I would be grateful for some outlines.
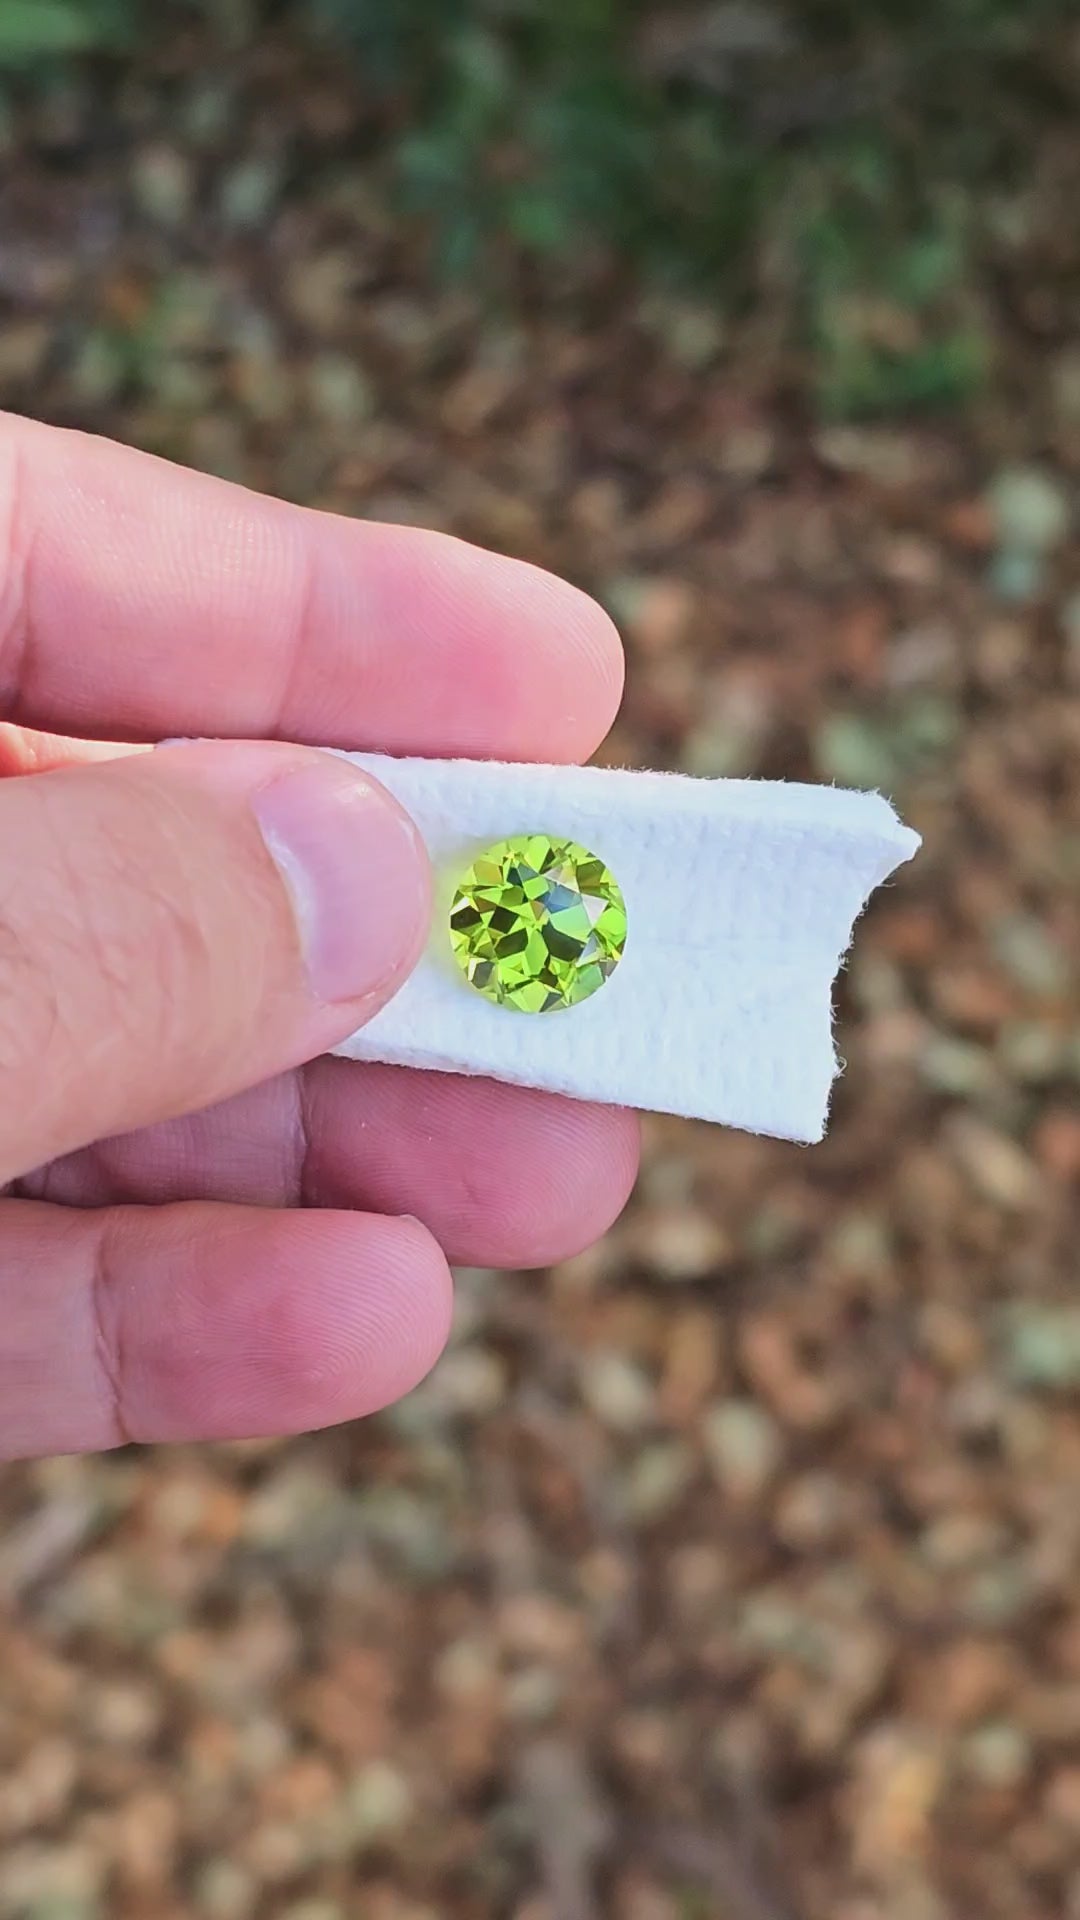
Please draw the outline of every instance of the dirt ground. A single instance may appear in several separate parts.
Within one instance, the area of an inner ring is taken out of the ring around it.
[[[95,428],[270,490],[349,513],[431,523],[567,572],[614,609],[629,649],[627,702],[604,756],[619,763],[872,784],[890,791],[926,847],[872,906],[842,984],[838,1037],[847,1062],[827,1143],[810,1151],[676,1121],[648,1122],[645,1170],[630,1212],[599,1248],[544,1275],[462,1274],[454,1346],[428,1384],[388,1417],[306,1440],[41,1462],[0,1479],[0,1920],[926,1920],[1080,1920],[1080,1309],[1076,1289],[1080,1020],[1076,977],[1080,772],[1080,323],[1075,154],[1047,139],[1022,257],[984,290],[998,356],[984,395],[961,420],[823,426],[804,402],[801,362],[761,317],[742,324],[612,278],[513,282],[502,302],[433,289],[350,151],[348,81],[271,44],[223,92],[180,53],[125,83],[104,117],[96,81],[53,93],[9,125],[0,210],[0,398],[40,417]]]

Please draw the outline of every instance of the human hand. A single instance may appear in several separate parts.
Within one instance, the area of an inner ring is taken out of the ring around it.
[[[391,1403],[429,1370],[448,1333],[451,1260],[524,1267],[568,1256],[601,1232],[622,1206],[637,1166],[634,1117],[503,1086],[317,1058],[369,1018],[403,981],[425,940],[430,901],[426,858],[408,819],[382,789],[347,764],[273,738],[415,753],[571,761],[588,755],[610,725],[622,685],[619,645],[603,611],[555,577],[435,534],[314,514],[83,436],[0,419],[0,714],[0,940],[0,1457],[97,1449],[127,1442],[272,1435],[333,1424]],[[229,738],[153,751],[138,742],[205,734]]]

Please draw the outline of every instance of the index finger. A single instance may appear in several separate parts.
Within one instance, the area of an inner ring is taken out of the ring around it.
[[[243,736],[382,749],[389,752],[568,762],[588,757],[610,726],[622,691],[622,653],[609,616],[585,594],[547,572],[434,532],[361,521],[293,506],[92,437],[5,415],[0,418],[0,715],[29,725],[86,734]]]

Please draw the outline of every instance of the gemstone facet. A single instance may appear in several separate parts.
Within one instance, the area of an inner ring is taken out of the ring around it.
[[[613,973],[624,952],[627,924],[623,895],[613,875],[601,859],[574,841],[535,832],[502,840],[477,857],[458,881],[450,912],[450,938],[453,954],[471,986],[493,1002],[532,1014],[570,1007],[592,996]]]

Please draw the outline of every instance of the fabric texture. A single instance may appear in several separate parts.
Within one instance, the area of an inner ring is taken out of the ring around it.
[[[349,753],[399,799],[424,836],[436,875],[436,905],[430,947],[413,975],[385,1010],[337,1051],[348,1057],[493,1078],[605,1103],[690,1116],[808,1144],[822,1138],[837,1062],[832,1033],[832,984],[866,898],[921,844],[881,795],[778,782],[696,778],[646,772],[408,759]],[[625,954],[613,975],[592,998],[572,1008],[530,1015],[493,1004],[470,987],[451,956],[447,928],[453,884],[478,851],[512,834],[539,831],[575,839],[607,862],[623,891],[629,921]]]

